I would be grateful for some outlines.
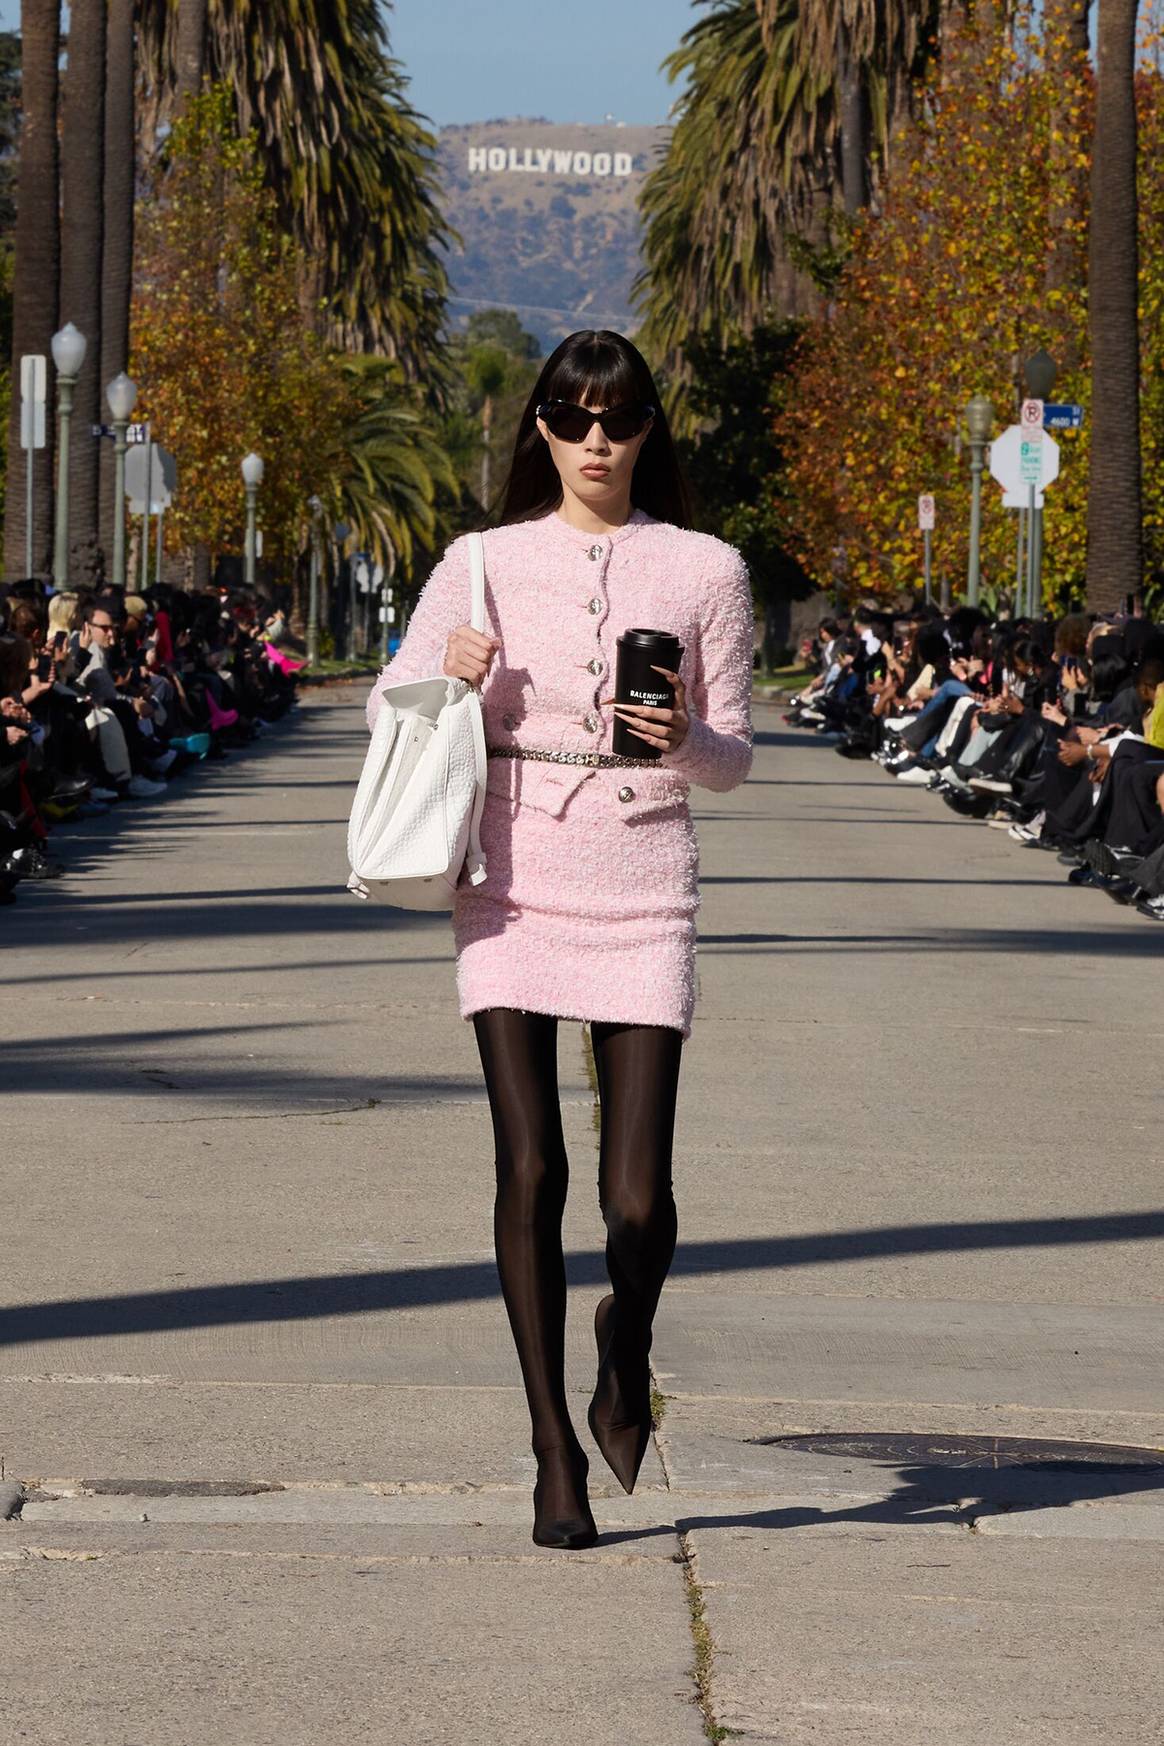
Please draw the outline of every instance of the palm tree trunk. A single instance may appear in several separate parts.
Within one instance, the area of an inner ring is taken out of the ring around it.
[[[841,147],[842,194],[846,216],[853,218],[868,205],[869,197],[867,120],[864,90],[860,66],[851,49],[847,31],[842,29],[839,47],[839,70],[838,74]]]
[[[105,100],[104,207],[100,380],[102,391],[119,372],[128,369],[130,308],[132,285],[136,146],[134,84],[134,0],[109,0]],[[114,520],[114,457],[112,444],[101,443],[99,470],[100,541],[107,559],[111,561]],[[118,505],[115,513],[124,514],[124,505]]]
[[[22,107],[13,296],[12,389],[8,437],[8,487],[4,559],[7,577],[24,576],[26,565],[25,456],[20,443],[20,358],[31,353],[49,356],[51,338],[58,325],[59,225],[57,111],[58,106],[59,0],[22,0],[21,19],[22,59],[21,85]],[[32,454],[35,495],[33,522],[33,569],[39,575],[49,574],[53,524],[52,485],[53,455],[52,416],[46,422],[49,446]]]
[[[1043,284],[1048,295],[1080,284],[1085,272],[1084,249],[1077,227],[1079,214],[1086,208],[1086,167],[1080,164],[1080,119],[1076,110],[1086,72],[1088,49],[1088,17],[1090,0],[1044,0],[1044,51],[1054,90],[1055,111],[1051,119],[1049,153],[1049,195],[1047,221],[1049,249]],[[1074,334],[1067,323],[1054,350],[1061,371],[1069,372],[1079,367],[1080,359]],[[1049,295],[1046,301],[1047,317],[1053,321],[1059,299]]]
[[[1141,462],[1139,415],[1139,375],[1137,202],[1137,133],[1134,82],[1137,0],[1100,0],[1097,47],[1096,115],[1092,163],[1089,250],[1089,319],[1092,354],[1092,394],[1088,510],[1087,603],[1092,612],[1112,611],[1141,586],[1142,573]]]
[[[61,163],[62,218],[60,303],[63,321],[72,321],[89,342],[86,357],[76,386],[71,431],[69,510],[69,550],[78,556],[96,545],[98,521],[98,444],[90,427],[101,420],[101,306],[106,28],[106,0],[72,0],[62,104]]]
[[[180,109],[186,98],[199,92],[204,72],[208,0],[179,0],[176,82],[176,108]]]

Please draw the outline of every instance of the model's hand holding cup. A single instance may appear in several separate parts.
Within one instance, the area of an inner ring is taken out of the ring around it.
[[[493,659],[500,645],[500,639],[478,631],[468,622],[455,628],[449,636],[443,668],[446,675],[466,680],[475,687],[482,684],[489,671]]]
[[[601,700],[605,704],[614,704],[616,718],[612,742],[614,754],[658,759],[665,752],[678,750],[689,729],[684,683],[677,672],[684,648],[671,633],[645,629],[631,629],[617,639],[616,683],[614,696]]]

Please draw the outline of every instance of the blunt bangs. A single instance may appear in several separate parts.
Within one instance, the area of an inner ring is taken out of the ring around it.
[[[560,355],[546,377],[541,400],[560,400],[579,405],[589,403],[603,409],[653,401],[653,389],[649,373],[645,367],[638,369],[625,344],[614,343],[616,336],[603,332],[586,335],[583,343],[560,348]]]

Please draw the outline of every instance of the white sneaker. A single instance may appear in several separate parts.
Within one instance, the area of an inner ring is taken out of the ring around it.
[[[137,799],[144,799],[155,798],[167,792],[166,784],[162,782],[156,782],[139,775],[133,775],[128,784],[128,792],[131,797]]]
[[[102,803],[111,804],[119,798],[117,791],[101,786],[90,786],[90,799]]]
[[[177,756],[176,749],[170,748],[151,762],[151,769],[159,776],[168,771],[173,764]]]
[[[910,769],[905,770],[898,774],[896,779],[903,784],[928,787],[935,785],[937,780],[936,773],[919,766]]]

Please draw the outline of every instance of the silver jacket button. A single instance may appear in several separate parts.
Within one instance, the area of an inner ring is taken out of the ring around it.
[[[517,717],[511,713],[506,713],[502,719],[504,728],[508,731],[514,731],[518,725]]]
[[[595,676],[600,676],[604,669],[604,664],[602,660],[597,658],[593,658],[587,664],[588,671]]]
[[[603,600],[599,597],[593,597],[588,604],[588,608],[591,614],[598,615],[603,609]]]
[[[589,714],[584,719],[583,724],[587,731],[592,733],[598,731],[602,725],[599,717],[594,714]]]
[[[629,786],[623,786],[618,791],[618,799],[625,803],[633,800],[635,791]]]
[[[600,560],[604,555],[604,547],[600,544],[593,544],[588,551],[588,557],[593,561]]]

